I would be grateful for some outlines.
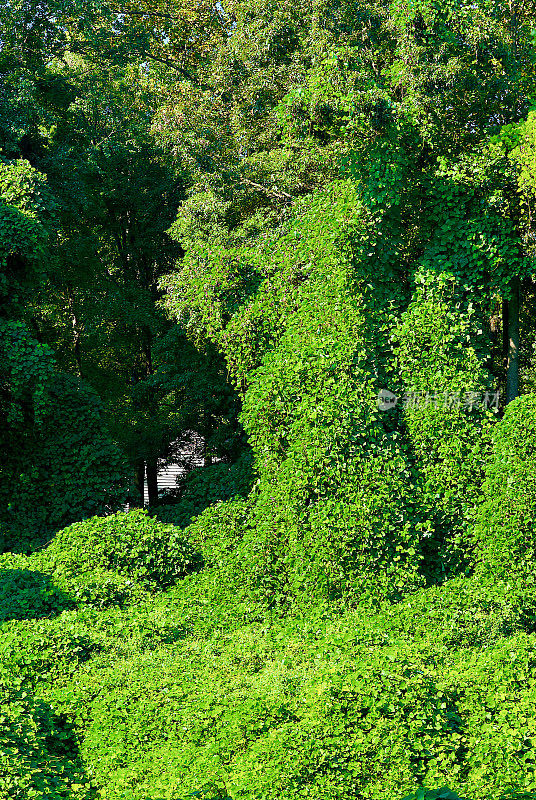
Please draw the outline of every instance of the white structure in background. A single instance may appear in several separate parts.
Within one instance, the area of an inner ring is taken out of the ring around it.
[[[197,434],[192,432],[190,437],[178,449],[179,456],[177,462],[162,467],[158,472],[157,477],[159,494],[168,490],[177,488],[177,480],[187,472],[187,468],[204,466],[203,447],[203,439]],[[144,497],[145,505],[148,505],[148,491],[147,482],[145,479],[144,488]],[[214,463],[220,459],[213,459]]]

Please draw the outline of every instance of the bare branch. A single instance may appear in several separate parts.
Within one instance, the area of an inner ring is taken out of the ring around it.
[[[290,203],[293,199],[292,195],[285,192],[276,188],[272,188],[266,187],[247,179],[241,179],[241,182],[254,188],[283,202]]]

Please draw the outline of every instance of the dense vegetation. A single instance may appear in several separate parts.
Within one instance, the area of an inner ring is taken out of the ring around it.
[[[461,800],[536,799],[536,303],[533,207],[536,190],[536,5],[526,0],[323,0],[294,5],[277,0],[98,2],[84,0],[16,0],[0,4],[0,565],[0,800]],[[178,458],[194,432],[203,442],[204,467],[188,468],[175,491],[158,494],[157,468]]]

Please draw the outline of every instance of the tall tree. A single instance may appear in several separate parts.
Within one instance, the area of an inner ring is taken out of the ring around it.
[[[455,262],[458,277],[472,286],[476,301],[489,308],[498,294],[505,302],[505,333],[512,333],[503,379],[508,399],[515,395],[517,365],[516,292],[530,270],[520,232],[515,179],[506,156],[488,143],[502,128],[523,119],[531,105],[536,64],[531,29],[533,8],[502,0],[475,4],[426,0],[417,4],[325,1],[293,8],[279,1],[268,4],[234,3],[219,7],[218,15],[232,24],[220,40],[214,40],[214,54],[196,61],[195,78],[175,80],[171,71],[162,74],[162,100],[154,125],[162,142],[190,166],[193,184],[187,201],[182,206],[173,232],[188,254],[210,254],[216,246],[233,247],[286,220],[290,204],[323,185],[345,169],[358,181],[367,204],[384,211],[398,244],[400,275],[410,297],[413,277],[433,255],[440,257],[437,268],[450,270]],[[478,214],[484,205],[485,257],[478,257]],[[474,220],[472,234],[457,209],[463,206]],[[463,239],[467,234],[474,237],[464,264]],[[458,250],[451,264],[445,248]],[[179,58],[170,42],[169,59]]]

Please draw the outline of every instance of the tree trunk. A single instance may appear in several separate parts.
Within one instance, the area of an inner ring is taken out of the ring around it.
[[[149,506],[153,505],[157,502],[158,498],[157,462],[155,458],[147,459],[147,469],[146,467],[147,475],[148,499]]]
[[[488,367],[498,385],[502,379],[504,374],[503,365],[503,350],[500,343],[501,329],[501,304],[497,302],[489,318],[489,334],[492,347],[488,362]]]
[[[508,330],[508,301],[503,299],[502,304],[502,341],[503,371],[506,376],[506,370],[508,358],[509,345]]]
[[[133,502],[130,504],[134,507],[143,507],[145,499],[144,492],[145,464],[144,460],[140,460],[136,463],[135,474],[135,483],[136,495]]]
[[[519,356],[520,334],[520,283],[519,278],[515,277],[511,283],[511,295],[507,307],[508,311],[507,316],[507,336],[508,344],[506,370],[506,405],[519,396]]]
[[[80,340],[81,336],[77,317],[74,310],[74,301],[71,292],[69,295],[69,305],[73,335],[73,346],[74,358],[79,378],[83,378],[81,358],[81,347]]]

